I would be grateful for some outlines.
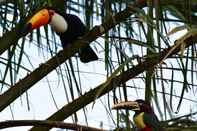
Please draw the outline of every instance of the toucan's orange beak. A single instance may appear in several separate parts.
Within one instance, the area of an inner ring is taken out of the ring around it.
[[[31,26],[31,30],[38,28],[41,26],[48,24],[50,20],[50,16],[51,17],[48,9],[43,9],[41,10],[34,15],[33,14],[33,18],[32,16],[31,19],[27,22],[27,26],[29,23]]]
[[[21,28],[20,33],[24,35],[25,35],[34,29],[36,29],[40,27],[41,26],[48,24],[50,22],[51,18],[55,12],[53,10],[43,9],[39,11],[30,18],[24,26],[25,27]]]

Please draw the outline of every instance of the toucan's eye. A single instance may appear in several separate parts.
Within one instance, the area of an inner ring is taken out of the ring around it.
[[[55,12],[53,10],[49,10],[49,15],[52,16],[53,16]]]

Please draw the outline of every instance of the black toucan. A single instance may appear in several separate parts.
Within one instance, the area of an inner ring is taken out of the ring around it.
[[[139,131],[164,131],[164,129],[162,128],[160,123],[157,117],[153,111],[150,105],[146,102],[144,100],[138,99],[139,100],[131,101],[121,102],[116,104],[111,108],[114,109],[126,109],[135,111],[135,115],[133,117],[134,122],[136,126]]]
[[[47,7],[40,10],[33,15],[26,24],[25,29],[32,30],[38,28],[43,25],[50,24],[52,28],[60,37],[61,42],[63,47],[64,48],[68,46],[79,37],[84,35],[87,30],[85,26],[80,19],[76,15],[68,14],[63,14],[58,12],[51,8]],[[98,56],[96,54],[90,46],[87,46],[87,47],[80,49],[79,52],[80,60],[85,63],[92,62],[90,61],[98,60]]]

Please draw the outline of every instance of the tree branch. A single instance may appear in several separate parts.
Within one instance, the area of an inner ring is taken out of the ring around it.
[[[16,28],[12,29],[12,30],[7,32],[1,37],[0,38],[0,55],[5,51],[12,45],[13,45],[17,44],[18,40],[25,35],[23,34],[21,34],[20,31],[21,26],[23,26],[23,22],[21,23],[16,25]],[[160,3],[162,6],[168,5],[172,5],[176,7],[178,7],[176,8],[180,10],[184,9],[182,8],[180,3],[183,3],[183,0],[164,0],[160,1]],[[133,4],[134,7],[141,8],[146,7],[147,0],[135,0],[135,2]],[[197,10],[197,6],[196,2],[190,2],[191,6],[190,4],[191,9],[195,10],[195,11]],[[0,0],[0,5],[6,3],[6,1],[11,3],[15,0]],[[61,2],[59,1],[61,0],[54,0],[59,4],[53,4],[55,8],[58,7],[58,8],[61,6],[59,6]],[[192,21],[196,21],[196,17],[194,16],[195,17],[191,17]],[[131,13],[128,13],[128,15],[131,15]],[[126,18],[129,16],[125,17]],[[111,22],[113,22],[112,20]],[[61,7],[62,9],[62,6]]]
[[[79,40],[73,43],[71,47],[59,52],[57,55],[49,60],[23,79],[17,83],[4,93],[0,97],[0,111],[1,111],[17,98],[30,88],[36,83],[71,56],[78,52],[78,49],[85,47],[89,43],[112,28],[117,24],[123,21],[132,14],[133,10],[132,6],[128,6],[127,8],[113,17],[113,22],[111,19],[107,21],[100,26],[95,27],[83,37]],[[149,68],[156,65],[162,61],[166,55],[170,56],[177,53],[180,49],[180,46],[168,54],[173,47],[171,47],[164,50],[161,54],[157,53],[154,58],[148,58],[143,62],[128,70],[118,76],[113,78],[109,83],[108,81],[106,88],[104,88],[98,97],[102,96],[114,88],[143,72]],[[95,100],[95,96],[105,83],[103,83],[96,88],[92,90],[65,106],[49,118],[47,118],[51,120],[56,119],[64,120],[64,119],[85,106]],[[17,42],[21,35],[17,35],[19,27],[16,27],[15,31],[6,33],[0,40],[1,46],[0,50],[0,54],[1,54],[14,43]],[[186,40],[185,43],[189,46],[194,40],[196,43],[196,35]],[[145,0],[138,0],[136,1],[141,4],[139,5],[134,4],[134,6],[139,8],[143,7]],[[11,35],[13,39],[8,39]]]
[[[96,95],[98,99],[99,98],[107,93],[113,89],[117,87],[147,70],[147,69],[155,67],[158,64],[162,63],[164,60],[165,59],[172,56],[173,55],[178,53],[181,49],[182,44],[185,44],[185,48],[186,48],[195,43],[196,41],[197,43],[197,33],[194,33],[196,34],[190,36],[190,35],[183,40],[182,39],[182,38],[177,40],[174,45],[170,47],[163,50],[162,52],[158,53],[154,53],[151,58],[148,58],[144,61],[117,76],[106,82],[100,85],[81,96],[76,99],[70,103],[69,103],[63,107],[55,113],[48,118],[47,119],[47,120],[51,120],[62,121],[73,114],[74,113],[83,108],[87,105],[94,101],[96,99],[95,97]],[[44,128],[34,127],[30,130],[33,131],[47,131],[51,128]],[[100,92],[100,94],[97,93]]]
[[[100,26],[96,26],[90,31],[86,34],[80,39],[76,41],[69,47],[64,49],[57,53],[57,55],[53,57],[45,63],[43,64],[32,72],[32,73],[28,75],[24,78],[18,82],[13,86],[7,90],[7,91],[0,95],[0,112],[16,99],[30,88],[36,83],[49,73],[76,53],[78,52],[78,49],[86,47],[88,45],[98,37],[105,33],[112,28],[117,24],[123,21],[131,15],[134,11],[133,8],[134,10],[133,6],[130,5],[124,10],[118,13],[114,16],[112,16],[114,20],[113,22],[111,19],[109,19],[101,25]]]
[[[0,55],[4,53],[10,46],[15,45],[16,45],[18,41],[22,36],[23,38],[23,34],[21,34],[20,29],[22,26],[22,24],[17,24],[15,28],[10,31],[6,32],[1,38],[0,36],[0,44],[1,42],[0,47]]]
[[[12,3],[13,5],[14,1],[15,0],[0,0],[0,5],[7,4],[8,3]]]
[[[94,128],[95,127],[90,127],[82,125],[70,123],[68,123],[56,121],[39,120],[10,120],[12,121],[7,120],[9,121],[4,121],[0,122],[0,129],[10,128],[10,127],[27,126],[37,126],[42,127],[59,128],[74,130],[89,131],[106,131],[106,130]]]

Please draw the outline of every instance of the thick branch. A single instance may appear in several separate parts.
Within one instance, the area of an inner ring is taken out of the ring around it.
[[[9,3],[14,3],[14,0],[0,0],[0,5],[1,5]]]
[[[10,46],[15,45],[16,45],[18,41],[18,40],[24,35],[20,33],[20,29],[22,24],[20,26],[19,24],[13,29],[11,30],[13,31],[9,31],[4,34],[3,37],[0,37],[0,55],[4,53],[3,52],[7,50]]]
[[[162,52],[153,54],[152,56],[154,56],[152,58],[148,58],[143,62],[126,71],[110,80],[105,83],[102,84],[91,90],[85,94],[77,98],[77,99],[66,105],[59,110],[48,118],[47,119],[47,120],[51,120],[62,121],[73,114],[74,113],[83,108],[95,100],[95,96],[99,95],[98,96],[97,98],[98,98],[104,95],[113,89],[117,87],[131,79],[142,73],[148,69],[154,67],[165,59],[172,56],[172,55],[177,54],[180,50],[182,44],[186,44],[185,45],[186,48],[191,45],[195,43],[193,42],[197,42],[197,34],[193,35],[192,35],[184,40],[183,41],[177,40],[174,45],[170,47],[163,50]],[[32,131],[47,131],[51,128],[43,128],[35,127],[30,130]],[[100,91],[102,92],[98,95],[98,91],[99,93]],[[102,87],[105,86],[105,88]]]
[[[60,51],[57,55],[49,60],[23,79],[17,83],[7,91],[1,95],[0,96],[0,111],[1,111],[17,98],[30,88],[59,65],[62,63],[77,52],[79,48],[81,48],[85,46],[90,42],[94,40],[99,36],[103,34],[120,22],[123,21],[132,14],[131,9],[133,12],[132,8],[128,7],[128,8],[117,14],[113,19],[113,21],[109,20],[105,23],[100,26],[94,28],[80,40],[77,41],[73,43],[72,47],[65,49],[63,50],[65,51]],[[148,69],[148,68],[156,65],[162,61],[165,56],[171,48],[169,48],[165,50],[160,54],[155,54],[155,57],[147,60],[132,68],[118,76],[114,78],[109,82],[108,83],[106,87],[98,97],[102,96],[114,88],[118,86]],[[94,101],[95,96],[97,93],[99,89],[103,87],[103,83],[101,85],[85,94],[67,105],[50,117],[47,119],[52,120],[63,120],[71,115],[75,112],[82,108],[93,101]],[[9,35],[5,35],[5,37],[1,38],[0,39],[1,47],[2,47],[3,44],[3,47],[4,48],[0,48],[0,54],[1,54],[18,39],[21,38],[17,34],[17,28],[14,33],[10,32],[7,33],[13,34],[13,38],[17,38],[13,40],[12,39],[8,39]],[[195,35],[193,38],[189,39],[186,42],[188,47],[190,45],[192,40],[196,41]],[[177,49],[170,53],[169,57],[170,56],[177,53],[180,49],[178,47]],[[145,4],[143,0],[138,0],[137,2],[141,5]]]
[[[22,34],[20,30],[23,25],[25,21],[25,20],[18,24],[17,24],[15,28],[14,28],[10,31],[6,32],[1,38],[0,36],[0,55],[4,53],[10,46],[15,45],[16,45],[18,41],[21,37],[25,36],[25,34]],[[100,35],[106,32],[117,24],[123,21],[132,14],[131,9],[129,12],[129,6],[128,8],[119,13],[115,16],[117,18],[112,18],[113,20],[113,22],[110,18],[105,24],[104,22],[103,26],[105,30]],[[141,8],[145,6],[146,0],[136,0],[136,1],[133,5],[133,7],[136,7]],[[53,4],[55,8],[58,7],[59,9],[61,2],[61,0],[56,0],[55,2],[57,3]],[[0,6],[1,4],[1,3],[5,3],[6,1],[7,0],[0,0]],[[8,0],[7,2],[10,2],[14,0],[12,0]],[[62,6],[61,7],[62,9]]]
[[[114,21],[113,21],[110,19],[106,21],[106,22],[99,26],[94,27],[91,31],[86,34],[79,40],[78,40],[72,44],[73,45],[69,47],[64,49],[65,50],[61,51],[55,56],[46,62],[47,63],[41,64],[41,66],[39,68],[35,69],[32,73],[28,75],[23,79],[18,82],[13,86],[1,95],[0,96],[0,112],[16,99],[26,91],[32,86],[57,67],[65,61],[72,56],[77,52],[79,48],[83,48],[87,46],[90,42],[94,41],[98,36],[100,36],[112,28],[117,24],[123,21],[132,14],[133,9],[131,5],[124,10],[118,13],[114,16],[113,17]]]
[[[18,40],[22,37],[24,36],[24,35],[20,33],[20,29],[19,25],[16,25],[16,28],[12,29],[12,30],[7,32],[1,37],[0,38],[0,55],[5,51],[11,46],[17,44]],[[176,8],[180,10],[184,9],[182,7],[183,0],[161,0],[160,3],[163,6],[168,5],[172,5],[176,7],[178,7]],[[135,3],[133,5],[138,8],[142,8],[147,6],[146,3],[147,3],[146,1],[148,0],[135,0]],[[190,2],[191,5],[190,6],[192,10],[196,11],[197,7],[197,6],[196,2]],[[11,3],[15,0],[0,0],[0,5],[6,3],[6,1]],[[58,4],[53,4],[56,9],[56,7],[60,8],[59,3],[61,3],[62,2],[58,2],[61,0],[56,0]],[[196,17],[194,16],[190,18],[193,20],[191,21],[195,21]],[[131,15],[131,13],[128,13],[122,16],[124,17],[128,14],[129,15]],[[21,25],[23,25],[22,22]],[[113,22],[112,20],[111,22]]]
[[[197,129],[197,125],[191,125],[193,126],[185,127],[170,127],[166,128],[166,131],[196,131]]]
[[[99,129],[92,127],[90,127],[82,125],[70,123],[61,122],[57,121],[53,121],[39,120],[13,120],[11,121],[6,121],[0,122],[0,129],[10,128],[10,127],[27,126],[36,126],[43,127],[60,128],[73,130],[90,131],[104,131],[106,130]]]

